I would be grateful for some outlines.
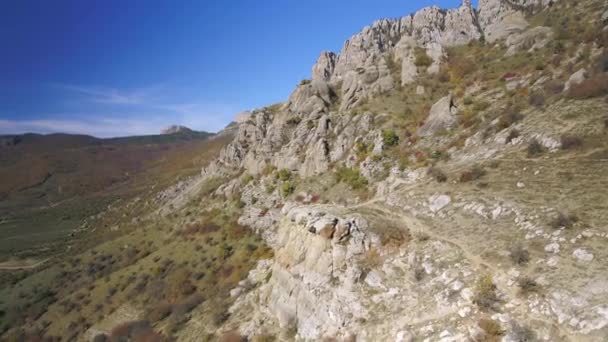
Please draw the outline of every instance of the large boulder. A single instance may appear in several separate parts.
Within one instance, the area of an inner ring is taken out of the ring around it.
[[[444,129],[449,129],[455,126],[458,122],[456,115],[458,110],[454,103],[452,95],[450,93],[449,95],[441,99],[432,106],[427,119],[423,126],[419,128],[418,135],[421,136],[428,136],[432,135],[438,131]]]
[[[587,73],[586,69],[582,68],[576,72],[571,75],[567,81],[564,86],[564,91],[569,91],[572,86],[577,85],[583,82],[587,77]]]

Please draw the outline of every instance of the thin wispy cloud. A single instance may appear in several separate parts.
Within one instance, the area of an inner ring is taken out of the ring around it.
[[[69,84],[57,84],[51,84],[54,88],[74,93],[83,96],[85,100],[100,103],[122,105],[139,105],[148,104],[154,100],[153,95],[162,89],[163,85],[156,85],[137,89],[130,91],[126,91],[113,88],[107,88],[95,86],[85,86]]]
[[[162,129],[175,124],[182,125],[198,130],[217,132],[230,122],[234,114],[242,109],[229,105],[210,102],[204,102],[199,99],[187,99],[181,103],[170,95],[181,94],[181,90],[161,84],[157,84],[128,90],[88,85],[53,83],[51,87],[61,92],[61,98],[69,99],[70,109],[64,112],[36,113],[35,119],[12,118],[8,120],[0,120],[0,134],[37,133],[54,133],[58,132],[93,135],[99,137],[108,137],[155,134],[159,133]]]

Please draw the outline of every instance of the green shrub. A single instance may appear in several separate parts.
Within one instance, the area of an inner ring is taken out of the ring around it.
[[[390,147],[397,145],[399,142],[399,137],[395,132],[394,130],[386,130],[382,131],[382,136],[384,145]]]
[[[543,145],[536,139],[532,139],[528,145],[527,150],[527,156],[531,158],[537,157],[544,153],[545,149]]]
[[[358,142],[355,147],[355,151],[357,158],[358,161],[362,161],[367,158],[368,155],[373,151],[374,145],[373,143],[368,145],[368,144],[362,142]]]
[[[491,276],[489,275],[482,275],[478,280],[475,289],[474,297],[473,302],[477,305],[482,309],[490,309],[498,302],[498,298],[496,292],[496,287]]]
[[[243,182],[245,185],[249,183],[254,180],[254,176],[253,176],[249,174],[248,174],[244,176],[243,181]]]
[[[480,112],[490,107],[490,103],[485,101],[481,101],[479,102],[475,102],[473,106],[472,107],[475,112]]]
[[[281,185],[281,189],[283,196],[288,196],[292,194],[295,190],[295,186],[290,182],[286,181]]]
[[[277,174],[277,178],[282,181],[286,181],[290,179],[291,179],[292,174],[291,173],[288,169],[280,169]]]
[[[473,104],[473,100],[470,96],[466,96],[463,100],[463,102],[465,105],[469,105]]]
[[[312,81],[309,79],[304,79],[300,81],[299,85],[301,86],[310,84]]]
[[[294,116],[295,117],[290,117],[286,122],[288,125],[295,126],[299,124],[302,120],[300,117]]]
[[[499,323],[491,319],[482,318],[478,322],[478,326],[485,332],[486,336],[484,341],[498,341],[500,336],[502,336],[505,332],[501,327]]]
[[[433,61],[430,56],[429,57],[425,49],[420,48],[416,48],[414,54],[415,52],[415,60],[414,64],[418,67],[429,67],[433,62]]]
[[[341,182],[347,184],[353,189],[360,189],[365,188],[368,184],[367,179],[360,173],[359,169],[355,168],[342,167],[337,170],[335,176],[337,182]]]

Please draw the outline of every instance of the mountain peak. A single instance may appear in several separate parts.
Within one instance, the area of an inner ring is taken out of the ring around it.
[[[166,135],[184,133],[188,133],[193,132],[193,130],[185,126],[179,125],[171,125],[161,131],[161,134]]]

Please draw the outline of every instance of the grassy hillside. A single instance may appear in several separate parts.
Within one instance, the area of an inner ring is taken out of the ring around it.
[[[127,200],[144,192],[154,189],[159,190],[177,180],[198,173],[205,160],[225,142],[226,138],[208,139],[209,133],[182,134],[108,139],[97,139],[92,137],[58,134],[44,136],[30,134],[12,138],[18,143],[0,147],[0,259],[53,255],[55,245],[63,245],[65,238],[70,238],[86,218],[96,214],[118,200]]]

